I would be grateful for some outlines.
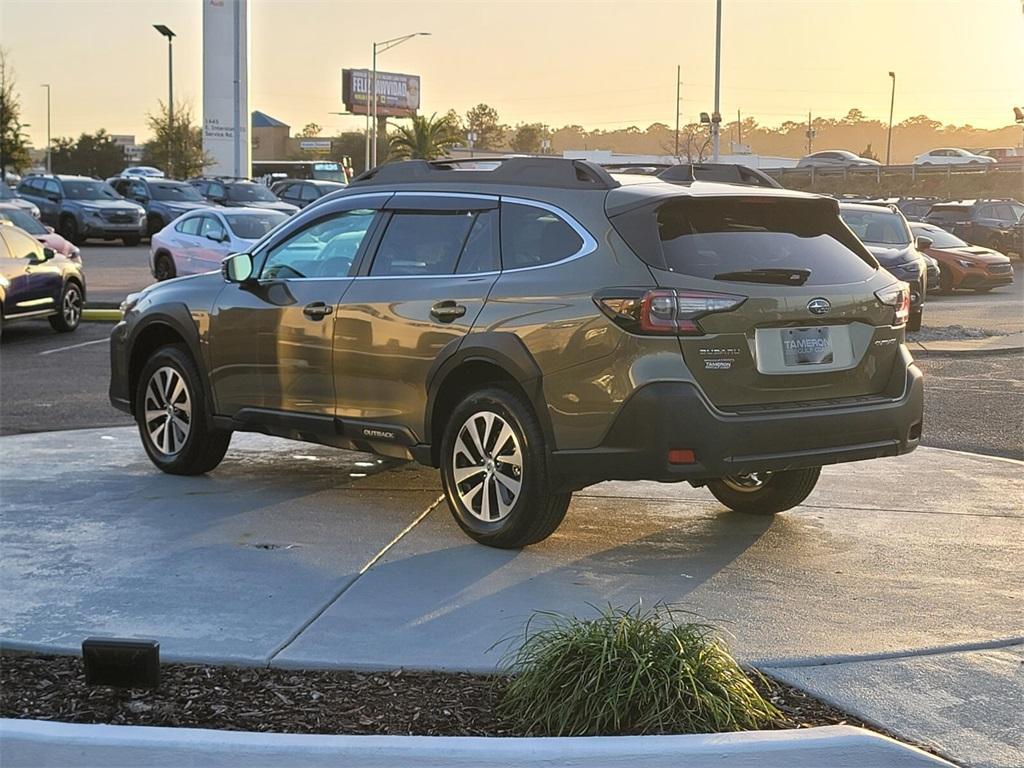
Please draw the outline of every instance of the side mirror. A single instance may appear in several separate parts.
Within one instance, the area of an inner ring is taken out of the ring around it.
[[[918,236],[916,239],[916,249],[921,252],[925,251],[933,245],[934,240],[928,237],[924,236]]]
[[[52,260],[56,256],[56,252],[52,248],[44,246],[43,251],[43,261],[47,261]]]
[[[221,269],[223,277],[227,282],[238,283],[244,283],[253,279],[253,266],[251,254],[246,253],[238,253],[226,257],[222,262]]]
[[[60,194],[54,193],[47,193],[46,197],[53,203],[58,203],[62,200]]]
[[[51,226],[46,225],[45,228],[49,234],[53,234],[56,230]]]

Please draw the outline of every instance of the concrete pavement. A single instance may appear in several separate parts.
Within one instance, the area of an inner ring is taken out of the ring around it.
[[[847,656],[899,656],[924,648],[1006,641],[1024,635],[1020,564],[1024,558],[1024,463],[923,448],[906,457],[827,468],[818,489],[803,507],[772,520],[726,513],[706,492],[681,485],[606,483],[578,493],[563,527],[545,543],[516,553],[489,549],[466,540],[440,504],[436,473],[410,465],[391,466],[370,457],[251,435],[238,435],[221,469],[204,478],[162,476],[150,466],[131,427],[0,437],[3,492],[0,525],[0,636],[4,647],[73,652],[89,634],[158,638],[165,658],[264,665],[492,670],[501,660],[500,638],[515,638],[534,609],[588,615],[595,605],[667,602],[726,629],[741,660],[775,668],[797,660],[828,661]],[[971,699],[948,714],[967,727],[986,712]],[[893,712],[907,698],[899,685],[871,687]],[[999,708],[1024,712],[1024,688],[1010,686]],[[909,724],[907,738],[932,738]]]

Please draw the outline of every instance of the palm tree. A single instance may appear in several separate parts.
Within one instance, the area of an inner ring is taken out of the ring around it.
[[[390,155],[395,158],[412,159],[434,159],[446,153],[449,148],[462,142],[448,115],[438,118],[434,112],[429,118],[422,116],[413,116],[411,126],[399,126],[396,133],[390,137]]]

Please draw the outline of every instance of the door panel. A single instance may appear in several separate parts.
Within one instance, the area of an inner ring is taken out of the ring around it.
[[[248,286],[228,285],[219,296],[211,322],[211,379],[220,413],[233,416],[240,408],[261,408],[333,416],[335,409],[334,373],[332,363],[336,307],[352,281],[348,276],[358,261],[362,246],[378,215],[372,201],[352,199],[330,209],[304,227],[284,234],[255,256],[260,276]],[[378,196],[378,204],[387,198]]]

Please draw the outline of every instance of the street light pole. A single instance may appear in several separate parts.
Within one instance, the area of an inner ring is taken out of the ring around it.
[[[718,163],[720,154],[720,79],[721,45],[722,0],[717,0],[716,33],[715,78],[714,111],[712,118],[711,128],[713,161]]]
[[[47,94],[47,129],[46,170],[48,174],[52,173],[51,150],[51,111],[50,88],[50,84],[42,84],[42,87],[46,88]]]
[[[431,32],[417,32],[394,38],[381,42],[373,42],[372,69],[369,94],[372,99],[372,148],[369,158],[373,163],[368,168],[377,166],[378,110],[377,73],[376,61],[378,52],[382,53],[414,37],[421,36],[429,36]]]
[[[675,119],[675,132],[674,153],[676,162],[679,162],[679,141],[680,119],[680,100],[681,78],[681,66],[677,64],[677,79]]]
[[[174,115],[173,88],[173,48],[172,41],[176,34],[165,25],[153,25],[156,30],[163,36],[167,38],[168,44],[168,95],[167,156],[167,176],[173,179],[172,168],[172,158]]]
[[[890,111],[887,140],[886,163],[887,168],[890,164],[891,145],[892,131],[895,87],[896,77],[894,72],[890,70],[889,75],[892,81]]]

